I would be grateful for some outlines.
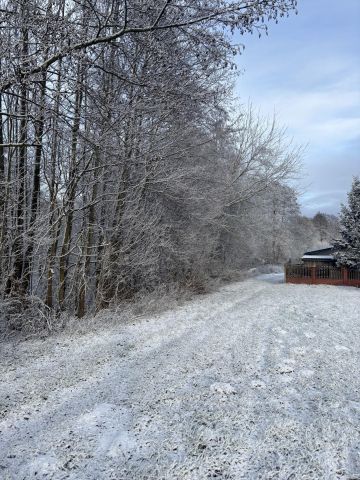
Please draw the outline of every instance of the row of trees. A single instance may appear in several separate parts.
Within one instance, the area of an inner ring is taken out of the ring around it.
[[[233,219],[233,224],[225,250],[227,254],[226,268],[240,269],[263,264],[282,264],[288,261],[298,262],[306,250],[328,247],[339,234],[339,225],[337,217],[319,212],[312,219],[301,214],[295,190],[286,185],[280,184],[273,184],[262,193],[255,196],[252,201],[242,206],[242,210]]]
[[[272,122],[261,120],[250,108],[234,113],[230,100],[234,70],[233,57],[239,50],[229,39],[229,32],[237,30],[242,34],[267,31],[267,22],[288,14],[295,6],[295,0],[204,1],[104,0],[93,2],[86,0],[0,0],[0,246],[1,296],[38,295],[51,308],[74,311],[81,317],[89,309],[102,308],[115,301],[130,297],[140,290],[174,282],[195,286],[202,285],[207,276],[217,274],[241,258],[243,263],[260,255],[246,251],[266,212],[270,212],[267,223],[261,226],[268,250],[266,256],[276,261],[282,258],[279,238],[286,230],[286,222],[298,214],[293,192],[285,183],[297,169],[300,152],[287,143],[283,131]]]

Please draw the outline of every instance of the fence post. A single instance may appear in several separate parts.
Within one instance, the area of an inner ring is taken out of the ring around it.
[[[314,284],[316,283],[316,266],[312,266],[311,269],[311,283]]]
[[[348,285],[349,281],[348,283],[348,271],[347,267],[342,267],[342,277],[343,283],[344,285]]]

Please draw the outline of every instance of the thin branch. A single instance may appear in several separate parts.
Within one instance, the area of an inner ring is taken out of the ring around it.
[[[161,20],[162,16],[163,17],[166,10],[168,6],[171,2],[173,0],[166,0],[156,20],[153,25],[153,28],[156,28]]]

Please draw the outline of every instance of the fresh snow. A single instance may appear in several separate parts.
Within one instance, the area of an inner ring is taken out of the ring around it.
[[[199,297],[174,310],[108,329],[93,331],[85,335],[63,335],[46,339],[1,344],[1,364],[0,479],[8,480],[54,479],[58,480],[197,479],[360,479],[360,291],[355,288],[282,284],[257,278],[226,286],[216,293]]]
[[[285,276],[283,271],[282,273],[275,273],[263,274],[256,276],[256,279],[272,283],[284,283],[285,279]]]
[[[322,259],[329,260],[333,260],[334,258],[334,256],[330,255],[304,255],[303,254],[302,259],[319,260],[324,260]]]

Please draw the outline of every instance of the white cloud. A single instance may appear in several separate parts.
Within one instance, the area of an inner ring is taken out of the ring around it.
[[[286,125],[293,136],[300,141],[313,144],[334,144],[340,142],[346,142],[357,137],[360,132],[360,93],[354,84],[354,80],[350,78],[345,78],[330,84],[324,83],[324,88],[313,90],[284,88],[280,90],[275,86],[262,91],[254,86],[254,90],[249,94],[256,107],[260,106],[262,112],[266,115],[271,115],[275,112],[280,123]]]
[[[319,122],[319,123],[312,125],[312,137],[316,139],[316,143],[327,141],[329,142],[327,148],[333,144],[337,144],[339,141],[342,142],[352,141],[360,136],[360,117],[356,118],[336,118]]]

